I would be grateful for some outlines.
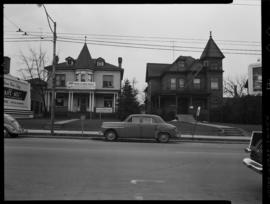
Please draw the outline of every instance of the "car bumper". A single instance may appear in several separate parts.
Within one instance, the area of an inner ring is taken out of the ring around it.
[[[263,166],[257,162],[249,158],[245,158],[244,157],[243,162],[248,168],[250,168],[258,173],[260,173],[261,175],[263,168]]]

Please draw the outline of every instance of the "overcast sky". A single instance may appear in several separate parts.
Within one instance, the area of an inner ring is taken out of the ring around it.
[[[230,5],[174,4],[148,4],[125,5],[121,4],[111,5],[85,4],[45,4],[50,17],[57,23],[57,54],[60,58],[59,62],[63,62],[66,57],[70,56],[76,59],[83,46],[86,35],[88,47],[93,58],[103,57],[107,62],[118,66],[117,57],[123,57],[124,79],[131,79],[136,78],[136,87],[141,91],[146,87],[145,76],[147,63],[172,63],[178,56],[191,56],[195,59],[199,58],[209,38],[209,31],[212,31],[213,38],[225,56],[223,62],[224,78],[238,76],[247,75],[249,64],[257,62],[261,57],[261,9],[259,0],[237,0]],[[5,4],[4,9],[4,55],[11,57],[11,74],[15,76],[21,76],[17,70],[23,67],[19,59],[20,52],[29,53],[29,47],[38,50],[40,46],[47,54],[47,65],[51,64],[52,59],[53,45],[52,41],[44,41],[37,38],[35,42],[22,42],[22,40],[33,40],[33,35],[52,38],[52,34],[49,27],[44,9],[34,4],[25,4],[17,5]],[[19,28],[30,35],[24,37],[21,33],[16,32]]]

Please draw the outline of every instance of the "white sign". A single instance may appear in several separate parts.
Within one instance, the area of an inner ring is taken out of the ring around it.
[[[84,82],[72,81],[68,81],[67,84],[66,83],[68,89],[76,89],[93,90],[97,87],[96,86],[95,82]]]
[[[96,112],[99,113],[112,113],[112,108],[108,108],[104,107],[105,108],[96,108]]]
[[[30,110],[31,106],[30,91],[30,84],[27,82],[16,78],[8,74],[4,75],[4,108],[7,109],[13,109]]]

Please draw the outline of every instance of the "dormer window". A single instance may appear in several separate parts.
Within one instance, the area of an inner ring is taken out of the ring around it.
[[[74,65],[74,59],[71,57],[67,57],[66,60],[67,65],[71,66]]]
[[[98,58],[96,64],[97,67],[101,67],[104,66],[105,62],[104,59],[100,58]]]
[[[185,62],[181,60],[179,61],[178,62],[178,67],[180,68],[184,68],[185,66]]]

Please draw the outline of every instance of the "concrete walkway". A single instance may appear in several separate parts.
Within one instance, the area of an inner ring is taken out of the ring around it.
[[[56,138],[77,139],[98,138],[103,138],[103,134],[99,131],[83,131],[85,132],[79,131],[71,131],[55,130],[54,132],[54,136],[51,135],[51,131],[49,130],[40,130],[28,129],[26,134],[22,135],[28,137],[37,137]],[[242,142],[247,143],[250,141],[250,137],[238,136],[217,136],[197,135],[191,135],[183,134],[182,133],[181,138],[171,139],[174,141],[196,141],[217,142]]]

